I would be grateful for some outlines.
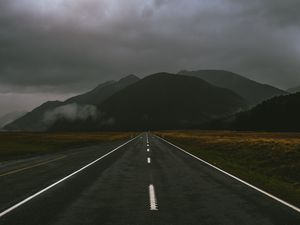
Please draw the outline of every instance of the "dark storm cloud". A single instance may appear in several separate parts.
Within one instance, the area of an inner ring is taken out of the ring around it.
[[[300,46],[299,13],[300,3],[296,0],[255,0],[251,1],[241,0],[150,0],[146,1],[136,0],[123,1],[119,0],[10,0],[1,0],[0,5],[0,92],[32,92],[45,90],[59,92],[82,91],[96,85],[96,83],[133,73],[143,75],[159,71],[176,72],[181,69],[203,69],[210,68],[231,70],[262,82],[267,82],[284,88],[300,82],[299,67]]]
[[[278,0],[254,0],[252,4],[254,3],[261,9],[262,13],[267,19],[271,20],[279,25],[286,26],[299,26],[300,18],[299,10],[300,6],[300,2],[296,0],[284,0],[286,1]]]

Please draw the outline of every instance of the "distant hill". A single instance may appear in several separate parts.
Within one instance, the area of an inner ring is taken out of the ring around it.
[[[300,92],[300,86],[296,86],[298,87],[291,88],[287,90],[289,93],[295,93]]]
[[[288,93],[284,91],[269,85],[259,83],[255,81],[246,78],[240,75],[231,72],[220,70],[208,70],[188,71],[184,70],[177,73],[180,74],[194,76],[202,79],[214,85],[232,90],[241,96],[247,101],[250,106],[253,106],[263,101],[278,95],[284,95]]]
[[[200,124],[213,118],[216,118],[238,112],[246,107],[245,100],[237,94],[230,90],[214,86],[207,82],[198,78],[187,76],[164,73],[160,73],[151,75],[116,93],[98,105],[98,109],[100,116],[95,120],[84,120],[71,121],[63,119],[56,122],[51,129],[54,130],[104,130],[108,129],[117,130],[126,130],[130,129],[134,130],[157,129],[178,129],[196,127]]]
[[[94,89],[86,93],[70,98],[63,102],[59,101],[49,101],[36,108],[22,117],[5,126],[4,129],[9,130],[41,131],[47,130],[53,121],[58,117],[60,118],[66,114],[70,117],[86,117],[82,114],[92,113],[90,112],[93,107],[86,107],[86,106],[99,104],[106,99],[115,93],[132,84],[139,80],[139,78],[133,75],[130,75],[125,77],[118,81],[109,81],[99,85]],[[55,117],[50,119],[50,116]]]
[[[300,132],[300,92],[284,96],[275,97],[264,102],[258,105],[252,109],[245,112],[242,112],[229,119],[222,121],[221,125],[221,129],[226,128],[237,130],[269,131],[281,131]],[[220,122],[218,125],[220,129]]]
[[[15,112],[11,112],[4,115],[0,117],[0,128],[1,128],[11,122],[25,115],[28,112],[22,111],[13,111]]]

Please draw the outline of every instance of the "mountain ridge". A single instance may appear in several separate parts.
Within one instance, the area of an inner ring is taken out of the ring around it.
[[[249,102],[249,96],[244,97],[236,92],[241,92],[245,95],[244,91],[248,94],[253,95],[258,94],[259,100],[266,101],[274,95],[286,94],[282,90],[250,80],[232,72],[221,70],[200,70],[196,71],[182,71],[176,74],[166,73],[164,72],[152,74],[141,79],[133,75],[128,75],[116,81],[111,80],[100,84],[92,90],[70,98],[64,101],[49,101],[44,103],[22,117],[3,127],[8,130],[42,131],[51,130],[119,130],[134,129],[138,130],[147,129],[178,129],[201,128],[203,124],[210,124],[209,121],[215,121],[228,116],[232,119],[235,113],[242,114],[241,110],[247,110],[251,105]],[[227,88],[220,86],[227,86]]]
[[[5,125],[10,123],[15,120],[23,116],[28,112],[25,111],[14,111],[7,113],[1,116],[0,119],[0,129],[5,126]]]
[[[47,112],[54,110],[59,107],[75,104],[82,105],[96,105],[103,101],[107,98],[114,94],[114,93],[139,80],[137,76],[133,75],[129,75],[117,81],[108,81],[98,85],[97,87],[87,92],[70,98],[64,101],[48,101],[42,104],[31,111],[22,117],[4,126],[4,129],[9,130],[15,130],[38,131],[44,131],[48,129],[49,125],[44,117]]]
[[[84,126],[89,130],[107,130],[105,129],[118,130],[169,129],[194,127],[208,120],[236,112],[246,107],[245,101],[237,94],[229,90],[215,86],[198,78],[166,73],[157,73],[146,77],[116,93],[97,106],[102,116],[95,121],[89,120],[85,125],[83,121],[70,122],[59,120],[50,130],[82,130]]]
[[[263,101],[275,96],[287,94],[287,92],[267,84],[263,84],[240,75],[229,71],[223,70],[199,70],[193,71],[183,70],[177,73],[179,74],[193,76],[200,78],[208,82],[217,86],[229,89],[235,92],[247,100],[249,106],[253,106]]]

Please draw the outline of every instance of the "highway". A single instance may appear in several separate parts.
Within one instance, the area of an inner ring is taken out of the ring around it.
[[[261,192],[190,155],[162,139],[150,133],[143,133],[131,140],[106,143],[89,147],[8,163],[0,164],[0,225],[7,225],[134,225],[254,225],[300,225],[300,210],[296,207],[290,206]]]

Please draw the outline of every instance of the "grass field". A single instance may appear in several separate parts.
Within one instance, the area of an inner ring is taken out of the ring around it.
[[[0,135],[0,161],[12,158],[19,157],[27,156],[28,155],[41,154],[60,151],[73,148],[85,146],[98,144],[100,143],[128,139],[136,135],[138,133],[126,132],[123,133],[119,132],[92,132],[82,133],[78,132],[70,133],[33,133],[17,132],[13,133],[7,132],[2,132]]]
[[[195,131],[165,131],[163,132],[156,132],[156,134],[167,139],[173,143],[217,166],[239,177],[300,207],[300,134],[286,133],[265,133],[233,132]]]

